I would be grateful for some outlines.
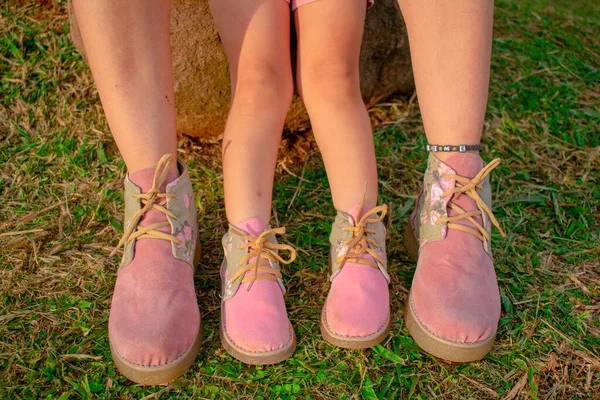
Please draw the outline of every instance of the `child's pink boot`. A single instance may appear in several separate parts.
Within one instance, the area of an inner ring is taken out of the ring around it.
[[[442,162],[431,152],[424,180],[424,187],[418,198],[417,206],[405,233],[405,242],[410,255],[419,259],[405,311],[406,322],[410,333],[418,344],[429,353],[449,361],[466,362],[483,358],[492,347],[500,314],[500,299],[491,252],[490,232],[492,223],[502,232],[491,210],[491,193],[488,175],[501,161],[496,159],[486,166],[477,154],[459,153]]]
[[[388,207],[384,205],[362,213],[363,203],[355,206],[347,213],[338,211],[330,237],[331,246],[329,260],[331,271],[331,287],[322,312],[320,326],[323,337],[331,344],[341,347],[355,349],[372,347],[385,339],[390,330],[390,315],[387,264],[385,245],[386,230],[382,222]]]
[[[227,352],[235,358],[247,364],[261,365],[277,363],[290,357],[295,350],[296,342],[292,326],[288,318],[284,298],[285,290],[282,279],[279,263],[290,264],[296,257],[296,252],[291,246],[278,244],[274,234],[285,234],[285,228],[271,228],[258,218],[251,218],[229,227],[229,231],[223,236],[223,244],[225,255],[221,270],[222,286],[221,325],[221,341]],[[286,250],[291,253],[290,260],[285,260],[278,254],[279,250]]]
[[[124,252],[113,296],[109,320],[109,341],[114,362],[121,373],[134,382],[149,385],[164,384],[183,374],[192,364],[198,352],[203,336],[193,277],[199,254],[197,217],[191,183],[186,166],[181,161],[177,165],[179,172],[169,172],[169,167],[176,162],[173,155],[164,155],[155,168],[142,169],[129,174],[125,181],[125,232],[120,243],[124,245]]]

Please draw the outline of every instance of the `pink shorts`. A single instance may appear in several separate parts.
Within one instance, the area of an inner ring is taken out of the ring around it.
[[[318,0],[284,0],[291,4],[291,7],[292,11],[303,5],[313,2]],[[367,8],[369,8],[374,4],[374,0],[367,0]]]

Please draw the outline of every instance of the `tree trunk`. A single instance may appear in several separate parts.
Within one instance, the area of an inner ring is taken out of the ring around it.
[[[173,59],[178,132],[208,140],[215,140],[221,138],[229,108],[230,94],[229,72],[225,53],[211,16],[207,0],[173,0],[171,19],[171,39]],[[376,0],[375,5],[367,13],[360,63],[361,73],[361,91],[368,107],[395,93],[408,93],[414,89],[406,29],[396,0]],[[300,99],[295,96],[286,121],[285,129],[291,131],[301,131],[310,127],[309,119]],[[71,35],[78,50],[85,55],[76,19],[69,0]],[[295,39],[292,43],[292,54],[295,54]]]

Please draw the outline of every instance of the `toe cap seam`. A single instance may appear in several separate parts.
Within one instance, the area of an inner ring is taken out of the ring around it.
[[[483,343],[487,341],[496,334],[496,330],[492,330],[491,334],[482,339],[475,341],[462,341],[445,338],[437,334],[430,329],[421,319],[416,311],[413,300],[412,296],[409,295],[409,306],[411,309],[413,314],[417,320],[420,325],[429,333],[439,339],[445,341],[452,343],[458,344],[473,345],[477,345]]]
[[[223,332],[232,345],[239,349],[249,353],[258,354],[262,354],[280,350],[284,349],[290,346],[293,341],[293,329],[290,322],[288,320],[288,341],[279,347],[270,350],[262,351],[250,350],[245,348],[237,343],[228,333],[224,308],[222,308],[222,312]]]
[[[387,326],[390,322],[390,314],[388,309],[388,314],[386,319],[384,323],[379,327],[377,331],[371,334],[367,335],[355,335],[357,336],[349,335],[345,335],[338,332],[333,329],[329,324],[327,318],[327,308],[326,303],[323,308],[324,317],[323,319],[326,327],[329,331],[337,336],[352,339],[367,339],[380,334],[385,330]]]

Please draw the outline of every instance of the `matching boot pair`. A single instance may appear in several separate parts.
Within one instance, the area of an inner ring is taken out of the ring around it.
[[[225,259],[222,265],[221,341],[228,354],[248,364],[271,364],[285,360],[294,353],[296,342],[294,332],[288,318],[284,298],[285,290],[280,269],[280,263],[288,264],[296,258],[296,252],[291,246],[279,244],[274,235],[285,233],[284,227],[273,229],[260,220],[253,218],[231,226],[223,239]],[[357,205],[348,213],[338,212],[332,231],[330,260],[332,285],[321,315],[321,330],[326,340],[333,344],[348,348],[367,348],[382,341],[388,334],[390,323],[388,277],[386,270],[385,247],[385,229],[381,221],[385,215],[386,207],[382,206],[363,213],[361,205]],[[278,251],[288,251],[291,255],[289,259],[282,258]]]
[[[202,341],[203,333],[193,279],[199,256],[198,231],[194,198],[186,165],[165,154],[156,167],[130,173],[125,180],[125,231],[120,244],[124,250],[113,297],[109,321],[109,336],[112,356],[118,369],[131,380],[143,384],[163,384],[176,378],[192,365]],[[479,156],[467,153],[454,156],[444,163],[431,153],[423,189],[405,235],[408,253],[418,258],[417,268],[405,310],[408,329],[419,345],[432,354],[451,361],[468,361],[481,358],[491,349],[500,313],[499,295],[490,250],[490,227],[497,223],[491,212],[491,195],[487,176],[499,161],[484,166]],[[230,226],[223,239],[225,257],[222,265],[221,340],[224,347],[232,356],[248,364],[270,364],[284,360],[293,354],[297,342],[287,315],[280,265],[294,261],[296,253],[293,247],[276,242],[275,235],[285,233],[285,228],[271,228],[263,221],[253,218]],[[390,330],[389,283],[385,245],[386,231],[382,221],[388,209],[385,205],[366,210],[359,204],[344,212],[339,210],[331,231],[329,260],[331,286],[321,314],[320,326],[323,337],[336,346],[354,349],[371,347],[384,340]],[[287,259],[280,252],[289,252]]]

